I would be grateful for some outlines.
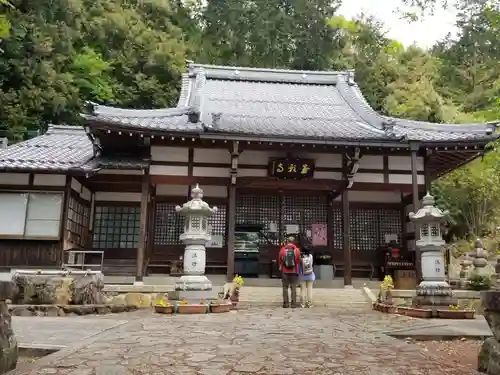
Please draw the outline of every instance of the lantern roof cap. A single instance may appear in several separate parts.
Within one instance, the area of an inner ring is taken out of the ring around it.
[[[444,211],[435,206],[435,198],[428,192],[422,200],[422,207],[416,213],[412,212],[409,213],[409,217],[411,221],[416,222],[442,222],[444,218],[448,213],[447,211]]]
[[[192,199],[181,206],[176,206],[176,211],[182,215],[194,215],[209,216],[217,212],[217,207],[214,206],[212,209],[207,202],[203,201],[203,195],[204,191],[200,188],[198,182],[195,187],[191,191],[191,195]]]

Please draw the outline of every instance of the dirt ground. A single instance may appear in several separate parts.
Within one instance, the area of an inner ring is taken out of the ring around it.
[[[439,341],[418,341],[414,343],[418,345],[433,355],[445,357],[453,362],[473,369],[477,369],[478,354],[482,341],[474,340],[467,340],[463,339],[461,340]]]

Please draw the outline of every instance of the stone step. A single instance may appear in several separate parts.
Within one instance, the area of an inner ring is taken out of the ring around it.
[[[313,299],[316,305],[320,304],[335,305],[333,304],[344,305],[362,305],[369,304],[361,289],[317,289],[313,291]],[[282,303],[282,288],[256,287],[243,287],[240,291],[240,301],[270,303]]]

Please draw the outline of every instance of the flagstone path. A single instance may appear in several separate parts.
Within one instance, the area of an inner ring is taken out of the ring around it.
[[[335,309],[316,308],[308,309],[253,308],[225,314],[158,316],[148,311],[143,311],[98,318],[38,318],[38,326],[43,326],[43,319],[59,319],[61,327],[77,319],[81,325],[84,320],[95,326],[97,320],[102,320],[106,329],[80,343],[78,347],[69,347],[15,371],[14,375],[147,375],[253,375],[296,374],[311,375],[477,375],[474,370],[459,365],[444,357],[435,357],[420,346],[390,337],[381,332],[424,324],[419,320],[373,312],[362,308],[348,310],[339,308]],[[106,325],[104,320],[128,320],[124,324]]]

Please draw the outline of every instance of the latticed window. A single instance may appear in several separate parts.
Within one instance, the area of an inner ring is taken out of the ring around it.
[[[178,205],[174,203],[160,202],[156,203],[155,218],[155,222],[154,243],[157,245],[175,245],[182,244],[179,238],[184,230],[184,218],[176,212],[175,207]]]
[[[343,245],[343,234],[342,219],[342,215],[341,208],[338,206],[334,206],[333,208],[332,206],[333,213],[332,211],[333,239],[333,245],[334,249],[342,249]]]
[[[350,214],[351,249],[358,251],[375,251],[380,247],[385,245],[385,237],[387,234],[396,235],[400,244],[401,239],[401,213],[398,209],[376,208],[350,207]],[[334,236],[334,243],[335,248],[342,248],[342,239],[343,233],[341,228],[340,234]],[[335,221],[335,215],[339,215],[341,225],[341,212],[340,208],[334,207],[334,223]],[[340,235],[340,239],[337,241],[338,235]]]
[[[175,245],[182,244],[179,238],[184,231],[184,217],[175,211],[177,204],[173,203],[158,202],[156,205],[155,218],[155,222],[154,243],[157,245]],[[217,205],[218,211],[213,215],[208,218],[208,224],[211,229],[212,236],[219,235],[223,236],[223,244],[225,244],[226,238],[226,205]],[[200,227],[200,220],[195,218],[192,224],[194,229],[199,229]],[[202,221],[201,225],[205,225]]]
[[[401,232],[402,228],[401,217],[401,211],[397,209],[378,209],[379,223],[379,246],[385,245],[385,235],[390,234],[397,235],[397,243],[401,245]]]
[[[83,204],[82,202],[71,196],[70,195],[68,205],[67,230],[69,233],[69,240],[74,244],[81,247],[85,246],[85,242],[87,235],[89,227],[90,217],[90,206],[87,204]]]
[[[245,224],[262,225],[264,232],[268,232],[270,226],[273,222],[276,226],[276,230],[280,219],[279,198],[277,195],[241,195],[237,197],[236,210],[236,224]],[[269,233],[268,239],[275,244],[279,243],[278,233]],[[263,237],[261,241],[263,244],[267,242]]]
[[[93,248],[135,248],[138,246],[140,227],[140,207],[95,206],[95,214],[93,244]]]
[[[227,205],[217,205],[218,210],[215,214],[209,217],[208,222],[209,227],[211,227],[211,232],[212,236],[222,236],[224,246],[226,243],[226,223]]]
[[[312,224],[327,224],[327,214],[328,206],[325,196],[284,196],[282,199],[282,222],[281,231],[285,234],[287,225],[294,224],[298,224],[300,234],[304,234],[307,230],[311,230]]]

